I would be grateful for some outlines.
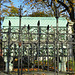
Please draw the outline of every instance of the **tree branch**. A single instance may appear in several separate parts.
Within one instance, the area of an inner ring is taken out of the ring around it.
[[[59,3],[66,8],[67,11],[70,12],[69,7],[67,5],[60,1],[57,2]]]

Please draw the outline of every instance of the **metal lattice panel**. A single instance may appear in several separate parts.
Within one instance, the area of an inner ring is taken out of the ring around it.
[[[57,28],[55,27],[49,27],[49,25],[46,27],[41,26],[39,25],[34,27],[32,26],[22,26],[20,31],[18,26],[11,27],[13,26],[9,25],[9,27],[4,27],[1,33],[2,33],[3,38],[2,39],[2,45],[3,55],[4,59],[8,59],[4,61],[7,63],[5,64],[9,64],[9,67],[8,65],[7,70],[10,70],[10,66],[13,65],[13,67],[12,67],[14,72],[15,72],[14,70],[17,69],[17,73],[22,72],[20,71],[25,72],[25,73],[28,72],[28,73],[31,72],[30,68],[34,69],[31,71],[34,71],[36,67],[37,68],[37,72],[44,71],[42,72],[47,71],[47,72],[51,71],[54,71],[56,74],[56,71],[59,75],[60,70],[64,71],[63,68],[62,64],[63,64],[69,61],[71,57],[72,61],[74,57],[70,56],[70,52],[69,52],[71,48],[69,48],[69,47],[71,43],[68,42],[70,41],[68,37],[71,36],[67,31],[68,31],[67,27],[58,27],[58,34],[57,32]],[[69,69],[70,67],[68,62],[65,67],[65,69],[67,65],[68,70],[66,70],[66,72],[70,71]],[[62,67],[61,68],[63,69],[60,69],[60,63]],[[8,61],[9,60],[11,61]],[[21,71],[20,70],[21,68]]]

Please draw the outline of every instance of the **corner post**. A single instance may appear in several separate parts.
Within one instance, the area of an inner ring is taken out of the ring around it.
[[[9,66],[10,59],[10,55],[11,57],[10,53],[11,55],[10,50],[10,39],[11,27],[11,22],[9,20],[9,24],[8,33],[8,47],[7,60],[7,72],[9,75],[9,68],[10,64]]]
[[[56,42],[57,54],[57,68],[58,72],[57,70],[57,75],[59,75],[59,47],[58,49],[59,43],[59,36],[58,25],[59,13],[59,9],[56,7],[55,15],[56,19]]]
[[[40,34],[41,36],[40,31],[40,22],[39,20],[37,24],[38,26],[38,72],[39,70],[39,55],[40,51],[39,53],[40,49]]]
[[[1,30],[2,32],[1,27],[1,20],[0,22],[0,56],[2,56],[2,39]]]

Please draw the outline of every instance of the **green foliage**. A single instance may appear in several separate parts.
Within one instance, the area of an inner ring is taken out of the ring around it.
[[[32,10],[36,8],[37,8],[37,10],[45,12],[49,13],[48,12],[46,9],[46,7],[49,11],[50,15],[55,16],[56,9],[59,8],[60,9],[58,14],[60,14],[60,16],[67,17],[67,19],[68,21],[70,17],[71,22],[72,21],[75,22],[74,15],[74,10],[75,4],[74,6],[75,0],[62,0],[64,1],[60,0],[35,0],[37,1],[33,0],[29,0],[31,1],[27,0],[30,2],[26,2],[26,0],[23,1],[23,2],[26,6],[30,6],[30,7]],[[68,14],[64,12],[67,11],[69,13],[69,17]],[[42,7],[42,11],[41,9]],[[49,3],[49,1],[50,1],[50,2]],[[51,9],[48,9],[49,8]],[[44,10],[43,11],[43,9],[44,9]],[[26,11],[26,10],[25,9],[25,11]]]
[[[50,15],[43,13],[45,12],[34,12],[30,15],[28,16],[33,17],[48,17]]]
[[[0,20],[3,20],[5,16],[18,16],[18,8],[16,7],[14,7],[13,2],[10,0],[1,0],[0,5],[1,11],[0,16],[1,16]],[[8,3],[8,4],[7,5],[7,3]]]
[[[12,6],[10,10],[9,16],[18,16],[19,11],[18,13],[18,11],[19,9],[13,6]]]
[[[68,62],[67,60],[66,67],[67,65],[67,68],[69,63],[69,68],[72,68],[73,66],[73,71],[75,71],[75,61],[71,60],[69,60]]]

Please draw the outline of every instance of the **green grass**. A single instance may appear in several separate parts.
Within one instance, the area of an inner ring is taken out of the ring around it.
[[[75,73],[75,62],[74,60],[73,64],[71,60],[69,63],[72,69],[72,63],[73,65],[73,69]]]
[[[74,73],[75,71],[75,60],[74,62]]]

